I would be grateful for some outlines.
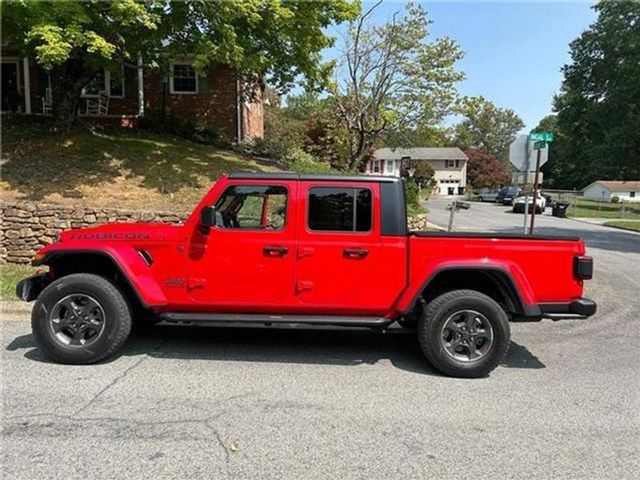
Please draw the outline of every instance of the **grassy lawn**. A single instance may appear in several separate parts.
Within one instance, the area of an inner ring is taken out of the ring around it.
[[[4,265],[0,265],[0,300],[18,300],[15,294],[15,288],[18,281],[35,273],[36,273],[36,268],[29,266],[21,265],[8,264]]]
[[[603,218],[620,219],[636,219],[640,220],[640,204],[624,204],[625,213],[621,212],[621,204],[598,202],[581,198],[577,199],[577,207],[575,210],[572,204],[567,210],[567,215],[573,217]]]
[[[626,230],[627,230],[640,232],[640,220],[638,221],[632,220],[634,221],[613,221],[607,222],[603,225]]]
[[[86,128],[66,134],[51,133],[51,126],[38,119],[16,116],[4,116],[2,123],[3,169],[0,184],[0,199],[7,201],[26,199],[57,203],[139,209],[156,209],[180,211],[189,211],[222,173],[244,171],[276,171],[276,167],[257,163],[254,159],[229,151],[175,137],[137,129],[112,128],[94,132]]]

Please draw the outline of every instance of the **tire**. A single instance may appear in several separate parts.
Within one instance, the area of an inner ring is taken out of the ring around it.
[[[123,295],[118,288],[105,278],[94,274],[79,273],[62,277],[48,285],[39,296],[32,311],[32,330],[37,344],[47,356],[57,362],[71,364],[89,364],[98,362],[112,355],[120,349],[130,334],[132,323],[130,309]]]
[[[482,199],[484,198],[480,196],[479,198],[478,196],[478,201],[481,202],[485,201]]]
[[[464,378],[476,378],[485,376],[495,368],[506,356],[510,343],[510,330],[507,315],[495,301],[486,295],[473,290],[454,290],[441,295],[430,302],[424,311],[417,330],[420,347],[431,365],[445,375]],[[467,338],[473,338],[474,350],[479,355],[476,359],[471,358],[470,348],[459,342],[456,352],[451,352],[453,344],[457,341],[471,343],[469,340],[462,340],[464,334]],[[471,323],[475,326],[489,324],[482,329],[474,328],[475,334],[468,328],[463,332],[456,333],[447,327],[463,328]],[[468,317],[459,312],[469,311]],[[472,318],[471,322],[464,321],[465,318]],[[451,335],[461,335],[452,340]],[[460,318],[464,320],[460,323],[455,322]],[[470,358],[464,360],[465,355]]]

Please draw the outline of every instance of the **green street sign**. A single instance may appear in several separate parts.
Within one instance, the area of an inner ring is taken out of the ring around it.
[[[537,142],[540,141],[550,143],[554,141],[555,136],[553,132],[546,132],[542,131],[544,132],[531,132],[529,136],[531,141]]]
[[[538,141],[534,142],[534,147],[533,145],[534,150],[540,150],[545,148],[546,146],[546,142],[544,141]]]

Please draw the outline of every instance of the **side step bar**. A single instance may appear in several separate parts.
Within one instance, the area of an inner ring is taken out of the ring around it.
[[[393,322],[393,320],[379,317],[335,316],[314,316],[292,315],[245,314],[217,313],[179,313],[165,313],[159,316],[161,320],[168,322],[201,322],[220,323],[224,322],[268,324],[279,323],[291,323],[319,325],[355,326],[358,327],[383,327]]]

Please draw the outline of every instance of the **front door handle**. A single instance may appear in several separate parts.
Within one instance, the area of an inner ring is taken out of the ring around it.
[[[283,256],[287,254],[288,252],[288,248],[280,246],[266,246],[263,248],[263,252],[267,255],[272,256]]]
[[[346,257],[349,258],[363,258],[367,256],[368,254],[368,250],[360,248],[346,248],[343,252]]]

